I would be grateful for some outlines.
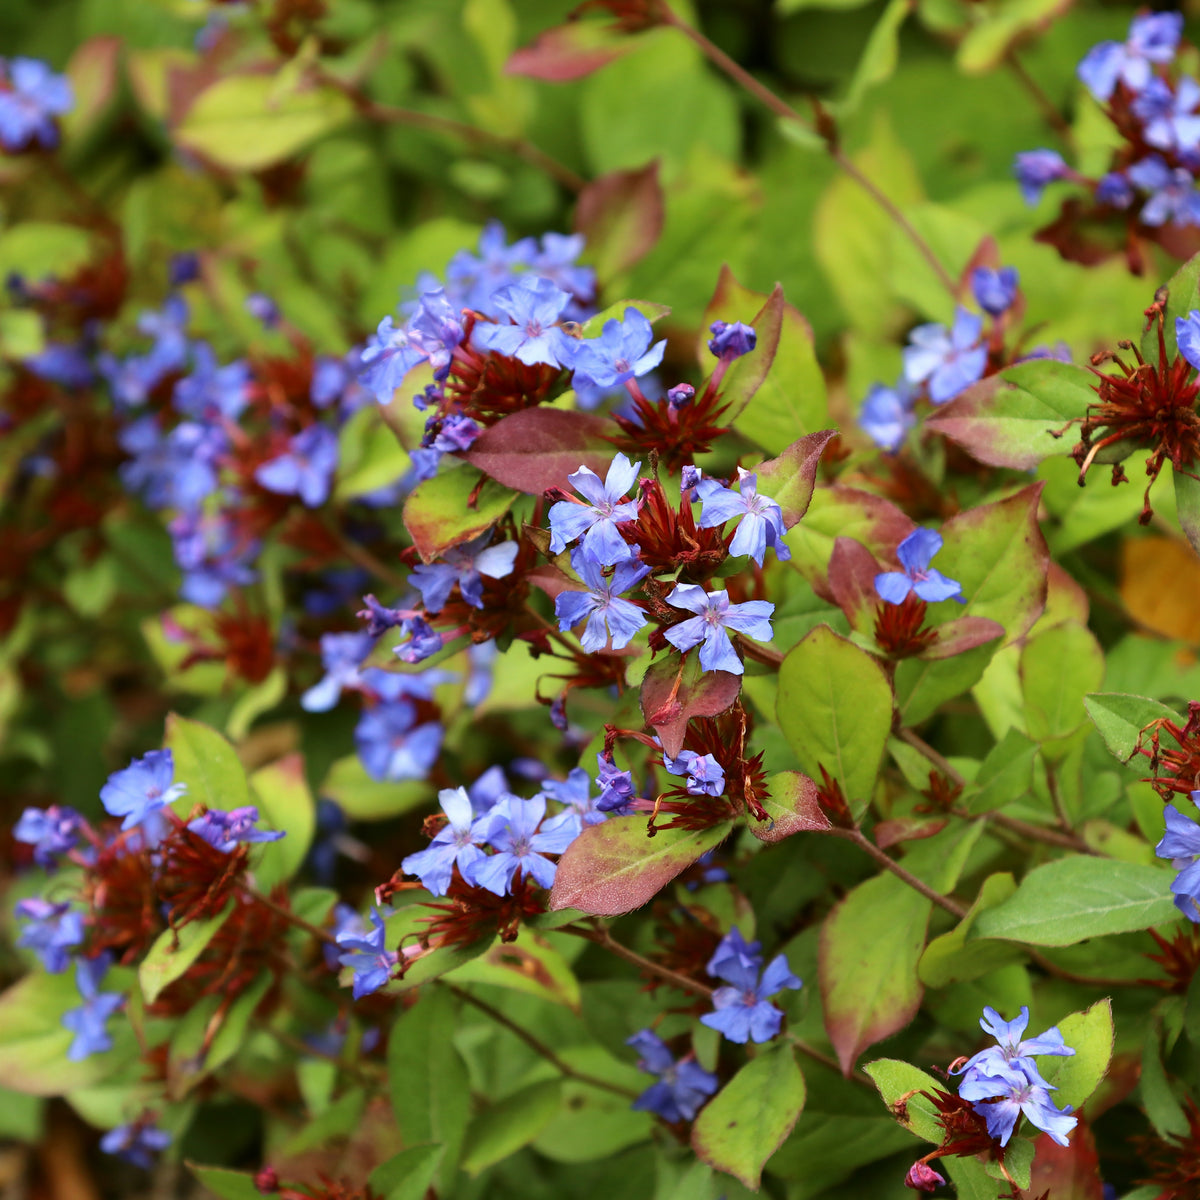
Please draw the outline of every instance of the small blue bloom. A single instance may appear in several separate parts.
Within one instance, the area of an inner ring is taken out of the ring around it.
[[[338,438],[332,430],[321,424],[312,424],[291,439],[286,452],[261,464],[255,471],[255,480],[266,490],[278,494],[298,496],[307,507],[314,508],[323,504],[329,497],[338,461]]]
[[[976,301],[983,310],[993,316],[998,317],[1008,310],[1016,300],[1019,276],[1015,267],[1003,267],[998,270],[983,266],[973,269],[971,276],[971,287]]]
[[[244,541],[239,538],[229,516],[223,512],[202,516],[185,511],[173,519],[167,527],[172,537],[176,561],[184,575],[180,593],[185,600],[204,608],[216,608],[223,600],[231,587],[246,586],[258,577],[250,565],[257,558],[260,546],[256,541]]]
[[[627,560],[617,564],[611,577],[606,579],[602,568],[578,549],[572,553],[572,565],[588,586],[586,591],[564,590],[555,599],[555,613],[561,632],[570,630],[586,617],[587,624],[580,640],[584,651],[593,652],[606,648],[611,635],[611,649],[623,649],[647,623],[643,609],[633,602],[619,598],[622,593],[628,591],[642,581],[649,572],[649,567],[635,561]]]
[[[719,796],[724,792],[726,781],[723,769],[712,754],[701,755],[693,751],[684,749],[677,758],[672,759],[664,754],[663,764],[672,775],[687,776],[686,788],[689,794]]]
[[[893,389],[876,383],[868,393],[858,416],[858,424],[877,446],[889,453],[895,453],[903,444],[908,432],[916,423],[916,417],[913,411],[913,391],[905,379],[901,378]]]
[[[416,614],[409,608],[390,608],[381,604],[373,594],[368,594],[363,597],[365,608],[357,612],[356,616],[367,623],[366,632],[373,640],[392,628],[399,628]]]
[[[538,246],[533,238],[522,238],[509,246],[504,228],[499,221],[491,221],[482,232],[478,244],[479,255],[463,250],[456,254],[447,266],[447,289],[463,307],[474,309],[488,316],[496,316],[490,301],[496,292],[530,270],[538,256]]]
[[[1159,149],[1173,153],[1186,159],[1200,148],[1200,117],[1195,111],[1200,102],[1200,83],[1184,75],[1178,81],[1174,90],[1161,78],[1153,77],[1132,103],[1131,108],[1135,116],[1144,123],[1143,138],[1146,143]]]
[[[1077,1118],[1070,1115],[1070,1105],[1060,1110],[1048,1096],[1052,1086],[1043,1079],[1030,1059],[1021,1058],[1009,1063],[988,1062],[986,1070],[978,1069],[964,1076],[959,1088],[959,1096],[974,1103],[975,1111],[985,1119],[989,1135],[998,1140],[1001,1146],[1007,1146],[1022,1112],[1034,1127],[1045,1132],[1059,1145],[1068,1146],[1068,1133],[1077,1125]]]
[[[200,817],[189,822],[187,828],[221,852],[230,853],[241,843],[261,843],[277,841],[285,836],[285,831],[261,830],[254,828],[260,816],[256,806],[242,806],[229,811],[208,810]]]
[[[173,403],[179,413],[205,423],[218,423],[222,421],[236,421],[248,403],[251,379],[249,367],[244,361],[240,360],[218,367],[214,353],[208,343],[198,342],[193,347],[193,373],[177,381],[173,394]]]
[[[1195,187],[1192,174],[1184,168],[1172,168],[1159,156],[1153,155],[1130,166],[1126,173],[1129,181],[1150,195],[1139,215],[1141,222],[1150,226],[1160,226],[1169,222],[1182,226],[1200,225],[1200,194]]]
[[[676,1061],[663,1041],[651,1029],[642,1029],[625,1042],[639,1053],[639,1069],[658,1076],[660,1080],[644,1091],[632,1104],[633,1110],[653,1112],[671,1123],[692,1120],[708,1098],[718,1090],[718,1076],[705,1070],[690,1056]]]
[[[337,703],[343,691],[349,689],[357,690],[362,682],[359,669],[375,645],[376,637],[370,629],[364,633],[347,632],[323,634],[320,643],[325,676],[301,696],[301,707],[307,712],[323,712],[331,710]],[[374,597],[366,597],[370,602]]]
[[[630,811],[629,805],[636,797],[631,771],[617,769],[613,760],[602,752],[597,752],[598,767],[597,784],[600,790],[595,809],[601,812],[625,815]]]
[[[21,932],[16,943],[19,947],[31,949],[39,958],[47,972],[57,974],[66,970],[71,957],[70,950],[81,945],[84,937],[83,913],[65,902],[53,903],[40,898],[30,898],[18,902],[15,907],[16,916],[30,922]]]
[[[425,359],[424,352],[406,327],[396,328],[389,314],[383,318],[361,353],[359,382],[374,395],[378,403],[386,405],[392,400],[394,392],[402,383],[405,376]]]
[[[1111,171],[1102,176],[1096,185],[1094,196],[1097,203],[1122,210],[1127,209],[1134,200],[1134,190],[1126,176],[1118,171]]]
[[[564,235],[551,231],[541,235],[540,250],[530,262],[531,269],[571,294],[572,300],[563,316],[582,321],[591,313],[589,307],[596,296],[596,279],[594,267],[578,265],[576,261],[584,249],[585,239],[582,234]]]
[[[637,520],[637,501],[622,499],[634,485],[641,463],[631,463],[623,453],[618,453],[611,463],[603,483],[595,473],[585,466],[568,476],[569,483],[591,503],[566,500],[555,503],[550,510],[551,552],[558,554],[571,542],[582,538],[581,547],[585,557],[601,566],[608,566],[635,557],[634,551],[623,539],[617,529],[617,524]]]
[[[666,345],[665,339],[651,346],[653,331],[650,321],[635,308],[628,306],[622,320],[612,319],[606,321],[600,337],[582,339],[576,349],[574,367],[576,387],[583,386],[609,391],[653,370],[662,360]]]
[[[464,602],[476,608],[483,608],[483,577],[502,580],[512,573],[519,548],[516,542],[510,541],[488,546],[492,534],[488,533],[469,542],[445,551],[441,561],[414,566],[410,579],[411,584],[421,593],[426,611],[436,615],[445,605],[456,582]]]
[[[731,555],[747,555],[762,567],[766,548],[771,547],[780,561],[790,560],[791,553],[783,538],[785,532],[781,507],[773,500],[757,493],[757,475],[738,468],[739,492],[734,492],[712,479],[701,479],[695,487],[702,504],[700,528],[712,528],[731,520],[741,519],[729,548]]]
[[[460,310],[454,306],[441,288],[435,288],[424,293],[408,323],[409,337],[433,370],[435,379],[441,382],[446,379],[455,348],[461,343],[464,333]]]
[[[262,293],[253,293],[246,298],[245,309],[249,314],[262,323],[264,327],[271,329],[278,325],[281,315],[279,308],[271,298]]]
[[[95,376],[88,349],[82,343],[46,343],[42,351],[24,360],[24,366],[38,377],[68,388],[77,389],[89,386],[94,382]]]
[[[1183,28],[1183,14],[1176,12],[1164,12],[1134,16],[1126,43],[1106,41],[1092,48],[1077,67],[1077,75],[1098,101],[1105,102],[1112,96],[1118,82],[1123,82],[1132,92],[1140,92],[1150,81],[1153,74],[1152,64],[1166,64],[1174,57]]]
[[[727,361],[743,356],[755,349],[757,335],[753,327],[740,322],[730,322],[716,321],[710,325],[710,331],[714,336],[708,341],[708,348],[714,356]]]
[[[337,944],[344,950],[338,958],[342,966],[351,968],[353,972],[353,998],[357,1000],[378,990],[387,984],[399,960],[399,952],[387,950],[385,944],[386,931],[383,919],[377,908],[369,914],[373,929],[365,934],[352,929],[336,934]]]
[[[1164,810],[1167,831],[1154,850],[1158,857],[1172,860],[1172,864],[1178,873],[1171,885],[1175,905],[1191,922],[1200,923],[1200,864],[1196,861],[1200,853],[1200,825],[1168,805]],[[1191,793],[1192,802],[1200,808],[1200,789]]]
[[[66,76],[56,74],[42,61],[16,56],[6,64],[0,59],[0,146],[10,152],[19,152],[36,143],[47,149],[53,149],[58,146],[59,134],[54,118],[69,111],[75,102],[72,87]]]
[[[777,955],[759,976],[761,961],[758,942],[746,943],[736,926],[722,941],[707,965],[709,975],[725,980],[729,986],[717,988],[713,995],[714,1012],[700,1017],[701,1023],[718,1030],[729,1040],[741,1044],[751,1040],[757,1043],[768,1041],[778,1034],[783,1017],[783,1012],[767,1000],[783,988],[799,989],[803,982],[792,973],[784,955]]]
[[[145,359],[157,370],[160,379],[172,371],[182,370],[186,363],[189,347],[188,329],[189,311],[186,301],[180,295],[170,295],[160,311],[142,311],[137,322],[139,332],[155,340]]]
[[[664,636],[672,645],[684,652],[700,644],[699,661],[703,671],[721,670],[740,675],[745,671],[741,660],[734,649],[728,633],[730,629],[759,640],[769,640],[773,637],[770,621],[775,605],[765,601],[750,601],[739,604],[730,604],[726,589],[705,592],[701,586],[693,584],[678,584],[666,598],[668,604],[699,614],[666,630]]]
[[[30,807],[24,810],[13,830],[13,836],[16,841],[34,846],[33,856],[36,863],[47,869],[53,869],[57,864],[57,856],[68,852],[75,847],[82,818],[75,810],[67,806],[52,805],[44,809]]]
[[[951,599],[964,603],[961,584],[944,576],[928,564],[943,546],[943,539],[935,530],[918,528],[901,542],[897,549],[897,556],[904,570],[900,572],[885,572],[875,576],[876,591],[885,602],[896,605],[901,604],[912,590],[921,599],[931,603]]]
[[[69,1061],[80,1061],[94,1054],[110,1050],[113,1041],[107,1030],[107,1022],[115,1012],[123,1006],[126,997],[118,993],[100,992],[99,987],[111,963],[111,955],[106,953],[94,959],[77,959],[76,964],[76,986],[83,1000],[83,1005],[62,1014],[62,1025],[75,1035],[67,1053]]]
[[[446,826],[435,836],[427,849],[407,856],[402,860],[401,867],[406,874],[418,876],[423,886],[434,896],[444,896],[449,888],[455,864],[467,884],[476,884],[475,870],[485,857],[478,844],[483,841],[472,800],[463,787],[455,789],[444,789],[439,792],[439,803],[448,820]]]
[[[129,766],[110,775],[100,792],[101,803],[111,815],[123,818],[121,830],[127,830],[139,825],[146,825],[150,838],[154,838],[153,826],[161,822],[160,811],[183,795],[187,789],[186,784],[174,782],[173,756],[170,749],[150,751],[140,759],[134,759]]]
[[[443,732],[441,725],[435,721],[414,727],[415,711],[410,703],[404,700],[377,704],[363,713],[354,732],[358,755],[367,773],[376,781],[392,781],[424,778],[436,760],[441,747]]]
[[[995,1008],[985,1007],[979,1024],[998,1044],[977,1053],[958,1069],[951,1068],[951,1074],[967,1073],[977,1070],[989,1073],[994,1065],[1010,1065],[1021,1059],[1030,1060],[1036,1055],[1073,1056],[1077,1051],[1067,1046],[1059,1029],[1055,1026],[1032,1038],[1022,1038],[1029,1021],[1029,1007],[1022,1006],[1017,1018],[1007,1023]]]
[[[513,321],[511,325],[480,323],[475,326],[473,338],[476,345],[486,350],[516,358],[527,365],[545,364],[556,367],[569,367],[574,354],[575,342],[556,325],[571,297],[547,279],[530,275],[493,293],[492,304]]]
[[[1179,353],[1194,367],[1200,368],[1200,311],[1192,310],[1184,317],[1177,317],[1175,326]]]
[[[420,615],[404,620],[401,631],[407,636],[408,640],[394,647],[393,652],[400,660],[409,664],[415,664],[425,660],[441,650],[446,643],[446,636],[433,629]]]
[[[940,324],[932,323],[916,327],[909,335],[909,344],[903,352],[904,375],[912,385],[926,384],[931,401],[935,404],[944,404],[982,377],[987,365],[987,348],[981,342],[982,318],[959,305],[950,331]]]
[[[518,868],[525,878],[532,878],[539,886],[549,889],[553,884],[557,866],[544,855],[563,853],[577,835],[577,818],[573,812],[567,811],[545,820],[546,804],[545,797],[539,794],[527,800],[506,793],[488,814],[478,820],[487,842],[498,852],[475,866],[475,884],[497,895],[508,894]]]
[[[105,1134],[100,1141],[100,1147],[105,1153],[117,1156],[145,1170],[150,1170],[154,1165],[154,1156],[171,1145],[173,1136],[149,1123],[138,1122],[118,1126]]]
[[[564,781],[550,779],[540,782],[545,795],[564,805],[566,810],[574,816],[576,834],[581,833],[584,827],[600,823],[606,820],[606,813],[599,809],[596,798],[591,796],[592,780],[584,769],[577,767],[571,770]]]
[[[1071,172],[1059,153],[1046,149],[1040,149],[1016,154],[1013,169],[1024,200],[1031,207],[1038,203],[1046,186],[1050,183],[1067,177]]]

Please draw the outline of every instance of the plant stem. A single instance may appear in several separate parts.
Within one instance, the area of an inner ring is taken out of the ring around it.
[[[764,85],[700,32],[677,15],[665,4],[660,8],[661,22],[677,29],[695,43],[716,66],[778,116],[822,137],[828,152],[836,164],[865,191],[870,195],[904,233],[929,265],[945,290],[953,297],[957,292],[956,284],[928,244],[895,205],[845,154],[837,144],[836,132],[827,116],[819,129],[807,121],[788,103]]]
[[[711,998],[714,989],[700,982],[646,958],[615,940],[606,928],[597,924],[590,929],[573,926],[565,927],[560,931],[584,938],[604,948],[643,971],[657,976],[680,990]]]
[[[1052,763],[1046,762],[1045,767],[1048,790],[1053,804],[1060,827],[1068,834],[1073,834],[1073,828],[1063,802],[1054,769]]]
[[[636,1099],[639,1093],[577,1070],[559,1058],[552,1048],[509,1019],[506,1015],[461,987],[443,981],[448,990],[465,1002],[474,1006],[498,1024],[507,1029],[548,1062],[565,1077],[573,1079],[586,1085],[616,1094],[628,1099]]]
[[[402,593],[408,589],[407,580],[398,573],[393,571],[368,550],[356,543],[339,528],[333,520],[326,522],[326,527],[337,543],[342,553],[352,562],[359,566],[396,591]]]
[[[1015,50],[1011,48],[1005,58],[1006,65],[1014,76],[1029,94],[1049,125],[1059,136],[1068,150],[1074,151],[1074,136],[1070,125],[1062,113],[1033,77],[1028,72],[1020,61]]]
[[[846,829],[834,826],[827,833],[852,842],[910,887],[958,919],[962,919],[966,913],[966,909],[956,901],[936,891],[903,867],[872,842],[857,828]]]
[[[1053,976],[1074,983],[1100,988],[1129,987],[1142,987],[1165,988],[1172,986],[1168,979],[1162,981],[1111,977],[1100,977],[1084,975],[1059,966],[1035,950],[1025,946],[1026,952],[1034,963]]]
[[[316,926],[300,917],[293,912],[254,889],[244,887],[242,891],[244,896],[251,901],[262,905],[289,923],[303,930],[321,942],[331,945],[338,945],[336,939],[330,931]]]

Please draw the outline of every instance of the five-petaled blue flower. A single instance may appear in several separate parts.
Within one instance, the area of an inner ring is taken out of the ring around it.
[[[576,834],[581,833],[585,826],[601,823],[606,820],[606,813],[599,809],[596,797],[591,796],[592,781],[587,772],[579,766],[571,770],[564,781],[550,779],[540,782],[545,795],[565,806],[565,810],[575,818]]]
[[[992,1062],[965,1075],[959,1087],[959,1096],[974,1103],[975,1111],[985,1119],[989,1135],[998,1140],[1001,1146],[1006,1146],[1023,1112],[1033,1126],[1045,1132],[1059,1145],[1068,1146],[1068,1133],[1077,1125],[1077,1118],[1071,1115],[1070,1105],[1060,1110],[1052,1101],[1048,1092],[1054,1088],[1044,1080],[1030,1058],[1019,1058],[1010,1063]]]
[[[527,800],[506,793],[480,822],[486,840],[497,852],[475,866],[475,884],[497,895],[507,894],[517,869],[544,888],[550,888],[554,881],[557,866],[544,856],[548,854],[562,854],[577,836],[578,822],[573,812],[566,811],[544,821],[547,800],[540,793]]]
[[[652,1112],[672,1123],[692,1120],[705,1102],[718,1089],[718,1078],[714,1073],[704,1070],[690,1055],[676,1061],[665,1043],[651,1029],[643,1029],[629,1038],[626,1043],[639,1052],[639,1069],[658,1076],[658,1080],[636,1098],[631,1107],[636,1110]]]
[[[1149,145],[1175,154],[1187,161],[1200,147],[1200,117],[1194,112],[1200,103],[1200,83],[1184,75],[1179,80],[1174,90],[1161,78],[1153,77],[1131,105],[1132,112],[1144,123],[1143,140]]]
[[[260,486],[273,493],[298,496],[307,507],[319,507],[328,499],[337,465],[339,452],[337,435],[324,425],[314,423],[292,438],[286,452],[261,464],[256,470],[254,477]]]
[[[1020,1059],[1030,1060],[1037,1055],[1048,1055],[1060,1057],[1072,1056],[1077,1052],[1067,1045],[1057,1025],[1032,1038],[1022,1038],[1030,1019],[1028,1006],[1022,1006],[1017,1017],[1010,1022],[1004,1020],[999,1012],[990,1006],[983,1009],[980,1025],[998,1043],[977,1053],[959,1068],[951,1068],[951,1074],[963,1074],[976,1070],[988,1071],[994,1065],[1009,1065]]]
[[[147,834],[153,841],[162,818],[156,816],[163,808],[172,803],[187,791],[186,784],[174,782],[174,765],[171,749],[152,750],[140,759],[134,759],[129,766],[110,775],[100,792],[101,803],[111,815],[123,818],[121,829],[128,830],[140,824],[147,826]]]
[[[74,102],[73,90],[67,78],[54,73],[43,61],[15,56],[6,64],[0,59],[0,146],[10,152],[21,151],[36,143],[47,149],[56,148],[59,138],[58,129],[54,119],[70,110]]]
[[[907,381],[902,377],[893,388],[877,383],[870,389],[859,412],[857,423],[879,448],[889,453],[895,453],[903,444],[908,432],[916,423],[916,416],[913,410],[914,393]]]
[[[1019,278],[1018,271],[1012,267],[1003,267],[997,270],[981,265],[973,270],[971,276],[971,288],[976,301],[983,310],[993,316],[1000,316],[1012,306],[1016,299]]]
[[[355,738],[358,755],[367,773],[377,781],[393,781],[424,778],[436,759],[441,746],[443,731],[439,722],[431,721],[414,727],[416,714],[412,705],[403,699],[395,702],[377,704],[363,713],[356,727]]]
[[[15,915],[30,922],[21,932],[17,942],[17,946],[33,950],[38,956],[47,972],[57,974],[66,970],[70,960],[72,949],[82,944],[84,933],[83,913],[66,902],[53,903],[38,897],[20,900],[15,907]]]
[[[410,583],[421,592],[426,611],[431,614],[439,613],[447,602],[456,582],[463,600],[475,608],[483,608],[483,576],[494,579],[506,578],[512,572],[519,548],[516,542],[508,541],[489,546],[490,533],[445,551],[440,562],[416,565],[410,576]]]
[[[711,528],[730,520],[742,518],[729,547],[731,555],[748,555],[761,567],[767,547],[773,548],[779,561],[787,561],[791,556],[790,549],[783,540],[784,530],[782,509],[774,500],[757,493],[757,475],[738,467],[739,492],[735,492],[713,479],[701,478],[695,490],[703,505],[699,524],[700,528]]]
[[[982,377],[987,364],[987,347],[981,342],[982,318],[959,305],[950,331],[940,324],[932,323],[918,326],[909,334],[909,344],[903,351],[904,376],[913,385],[925,384],[932,402],[940,405],[952,399]]]
[[[896,605],[901,604],[911,591],[924,601],[935,602],[952,599],[964,604],[961,584],[944,576],[929,566],[931,559],[942,548],[943,539],[935,530],[920,527],[900,542],[896,554],[904,570],[900,572],[886,572],[875,575],[875,590],[885,602]]]
[[[99,988],[111,962],[111,955],[107,952],[96,958],[76,960],[76,986],[83,1000],[83,1004],[62,1014],[62,1025],[75,1035],[67,1052],[67,1059],[79,1062],[93,1054],[106,1051],[112,1047],[112,1039],[107,1030],[107,1021],[125,1003],[125,997],[118,993],[101,992]]]
[[[1181,167],[1172,168],[1159,155],[1152,155],[1128,167],[1126,174],[1129,180],[1149,195],[1140,212],[1140,219],[1145,225],[1158,226],[1170,223],[1183,226],[1200,225],[1200,195],[1191,172]]]
[[[57,856],[68,852],[76,846],[78,832],[82,819],[79,813],[67,806],[51,805],[44,809],[32,807],[24,809],[13,830],[13,840],[34,846],[33,855],[34,861],[43,868],[52,869],[57,865]]]
[[[1133,18],[1126,43],[1106,41],[1093,47],[1079,64],[1077,70],[1078,77],[1100,102],[1108,101],[1120,80],[1133,92],[1140,92],[1153,77],[1153,64],[1166,64],[1174,57],[1183,28],[1183,14],[1178,12],[1163,12],[1140,15]]]
[[[708,975],[725,980],[729,986],[717,988],[713,995],[714,1012],[700,1017],[701,1023],[718,1030],[730,1041],[743,1044],[750,1040],[759,1043],[770,1040],[778,1033],[783,1017],[783,1012],[767,999],[784,988],[799,989],[803,982],[792,973],[784,955],[776,956],[759,975],[761,967],[760,942],[746,943],[736,926],[722,940],[706,967]]]
[[[323,665],[326,673],[322,679],[303,693],[300,702],[303,709],[309,712],[326,712],[335,707],[344,689],[358,689],[362,683],[360,667],[375,645],[376,636],[369,630],[365,632],[328,633],[322,635],[320,643]],[[368,604],[374,601],[374,597],[366,597]]]
[[[155,1155],[172,1144],[172,1135],[146,1122],[136,1122],[118,1126],[106,1133],[100,1140],[100,1147],[104,1152],[121,1158],[147,1171],[153,1167]]]
[[[404,858],[401,864],[403,872],[419,877],[423,886],[435,896],[445,895],[449,888],[454,866],[458,866],[462,879],[471,885],[475,883],[475,869],[485,856],[477,843],[484,841],[476,822],[476,812],[471,798],[463,787],[455,789],[444,789],[439,792],[439,803],[448,820],[446,826],[433,838],[429,847]]]
[[[593,652],[606,648],[610,635],[612,649],[623,649],[647,622],[642,608],[634,602],[620,598],[621,594],[636,586],[649,573],[650,567],[635,561],[627,560],[617,564],[610,579],[605,578],[602,567],[578,549],[572,553],[572,565],[588,586],[587,591],[563,590],[555,599],[555,613],[561,631],[568,631],[586,617],[587,623],[580,640],[584,651]]]
[[[230,853],[241,843],[263,843],[277,841],[285,836],[285,831],[260,830],[255,827],[259,817],[257,806],[243,806],[227,811],[211,809],[189,822],[187,828],[219,851]]]
[[[343,951],[338,958],[342,966],[351,968],[353,973],[353,998],[357,1000],[382,988],[388,981],[399,959],[399,952],[386,950],[385,942],[386,932],[383,918],[377,908],[369,914],[373,929],[365,934],[351,928],[336,935],[337,942]]]
[[[1200,923],[1200,862],[1196,861],[1200,853],[1200,825],[1168,805],[1164,810],[1166,829],[1164,836],[1156,846],[1155,852],[1158,857],[1172,860],[1172,864],[1178,873],[1171,885],[1175,905],[1191,922]],[[1192,802],[1200,808],[1200,789],[1191,793]]]
[[[664,636],[672,645],[684,652],[698,645],[701,668],[706,671],[720,670],[735,674],[744,674],[744,667],[729,638],[729,629],[759,640],[769,640],[773,637],[770,621],[775,605],[766,601],[749,601],[738,604],[730,603],[727,591],[723,589],[706,592],[700,585],[679,583],[665,599],[672,606],[690,611],[698,615],[666,630]]]
[[[527,365],[544,364],[556,367],[570,367],[576,344],[557,324],[571,299],[570,293],[559,289],[550,279],[529,275],[493,293],[492,304],[512,320],[512,325],[479,323],[474,327],[473,341],[481,348],[512,357]]]
[[[694,751],[684,749],[674,760],[664,753],[662,762],[670,774],[687,777],[686,789],[690,794],[720,796],[725,790],[725,776],[723,768],[711,753],[701,755]]]
[[[623,540],[617,529],[617,524],[637,520],[637,501],[623,499],[636,480],[641,463],[633,463],[622,453],[618,453],[610,464],[604,482],[585,465],[567,478],[589,503],[567,500],[554,503],[549,514],[552,553],[559,553],[571,542],[580,538],[583,555],[600,566],[609,566],[634,557],[634,549]]]
[[[651,346],[653,331],[650,321],[635,308],[627,307],[622,320],[613,319],[607,320],[599,337],[581,340],[577,346],[573,365],[575,385],[608,391],[619,387],[636,377],[641,377],[659,365],[665,351],[665,339]]]

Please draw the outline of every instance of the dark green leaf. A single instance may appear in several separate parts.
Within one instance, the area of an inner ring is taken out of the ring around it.
[[[502,1097],[471,1121],[463,1148],[462,1166],[472,1177],[507,1157],[534,1140],[556,1115],[561,1103],[562,1084],[558,1079],[532,1084],[515,1093]]]
[[[1120,693],[1095,693],[1084,697],[1085,709],[1112,754],[1124,764],[1134,756],[1143,740],[1143,732],[1155,721],[1164,719],[1179,723],[1180,717],[1174,710],[1151,698]]]

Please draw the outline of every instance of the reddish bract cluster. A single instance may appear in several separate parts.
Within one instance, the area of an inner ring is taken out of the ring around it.
[[[1177,930],[1173,937],[1168,940],[1152,929],[1148,931],[1160,948],[1160,954],[1146,954],[1147,958],[1159,964],[1164,972],[1170,977],[1170,981],[1144,981],[1180,993],[1186,993],[1200,963],[1200,932],[1195,925],[1184,923],[1184,927]]]
[[[669,903],[660,901],[655,903],[653,911],[656,919],[654,939],[658,949],[649,955],[653,961],[675,972],[697,979],[704,978],[707,966],[722,939],[714,915],[701,907],[685,908],[674,902]],[[645,990],[652,992],[664,985],[663,977],[644,970]],[[678,878],[684,883],[688,882],[687,875],[695,868],[690,868]],[[701,865],[698,874],[705,869]]]
[[[936,629],[922,629],[928,605],[911,591],[899,605],[879,602],[876,611],[874,633],[877,644],[891,658],[900,659],[917,655],[930,646],[936,638]]]
[[[1131,1139],[1150,1175],[1138,1182],[1161,1188],[1156,1200],[1194,1200],[1200,1193],[1200,1108],[1189,1096],[1186,1107],[1188,1129],[1186,1133],[1169,1135],[1165,1138],[1150,1136],[1137,1136]]]
[[[719,422],[729,406],[710,384],[700,396],[683,405],[674,405],[665,397],[655,402],[648,400],[636,385],[631,385],[635,417],[614,413],[614,419],[622,431],[622,435],[611,439],[621,449],[636,454],[648,454],[673,473],[685,464],[693,462],[696,455],[707,452],[717,438],[731,431]]]
[[[259,1193],[265,1196],[276,1196],[283,1200],[382,1200],[382,1196],[368,1185],[359,1186],[333,1180],[323,1174],[319,1176],[321,1183],[314,1185],[281,1181],[276,1170],[266,1166],[255,1175],[254,1184]]]
[[[1154,721],[1142,731],[1138,752],[1150,760],[1152,776],[1141,780],[1151,784],[1166,802],[1175,794],[1189,795],[1200,786],[1200,702],[1190,701],[1188,707],[1188,718],[1182,729],[1177,723],[1165,718]],[[1162,747],[1160,738],[1165,731],[1176,742],[1178,749]]]
[[[455,865],[446,898],[423,905],[439,914],[427,919],[425,931],[419,937],[420,945],[428,949],[442,948],[453,945],[468,945],[498,935],[503,943],[516,940],[521,922],[545,912],[544,893],[530,885],[522,871],[516,873],[510,887],[510,894],[499,896],[483,888],[466,884]],[[377,889],[376,897],[381,904],[397,890],[419,887],[416,883],[403,882],[399,872],[391,882]],[[401,971],[408,960],[401,953]]]
[[[696,523],[690,498],[681,495],[678,504],[671,504],[657,479],[641,478],[639,482],[640,498],[637,520],[619,525],[618,530],[629,544],[639,546],[639,559],[653,570],[678,570],[681,581],[702,583],[711,576],[728,556],[728,544],[733,534],[723,538],[718,528],[699,528]]]

